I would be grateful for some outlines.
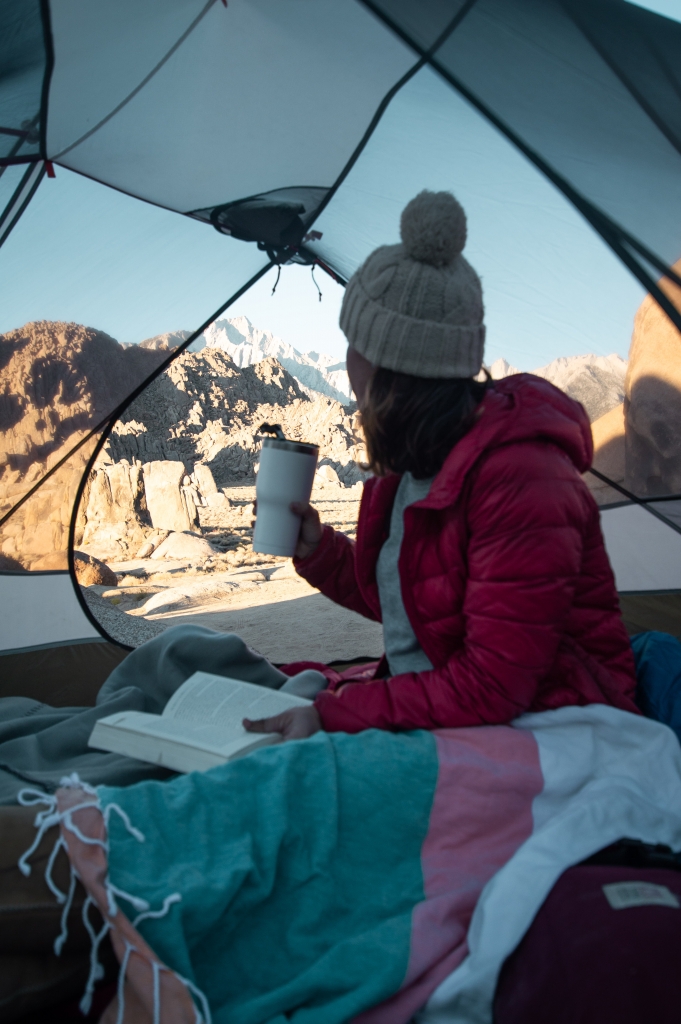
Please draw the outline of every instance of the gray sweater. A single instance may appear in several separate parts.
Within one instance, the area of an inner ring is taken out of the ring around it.
[[[408,471],[403,476],[397,491],[391,517],[389,536],[379,554],[376,573],[382,614],[385,652],[392,675],[430,670],[433,666],[418,642],[405,611],[402,597],[398,566],[398,562],[404,534],[404,511],[410,505],[425,498],[429,491],[433,478],[417,481]]]

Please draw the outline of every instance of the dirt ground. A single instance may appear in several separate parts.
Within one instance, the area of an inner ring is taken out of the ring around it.
[[[112,636],[134,646],[149,638],[150,633],[182,623],[192,623],[225,632],[235,632],[276,664],[306,659],[325,662],[362,657],[379,657],[383,651],[382,627],[329,601],[297,575],[290,560],[256,553],[251,550],[254,486],[226,489],[230,504],[216,508],[208,507],[199,509],[201,533],[215,549],[214,555],[200,562],[148,558],[110,565],[120,580],[117,588],[94,586],[85,589],[92,610]],[[359,489],[320,483],[313,492],[312,501],[326,523],[354,538],[360,497]]]

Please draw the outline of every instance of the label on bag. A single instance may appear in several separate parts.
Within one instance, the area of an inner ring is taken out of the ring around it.
[[[632,881],[607,884],[602,886],[605,895],[611,907],[616,910],[639,906],[648,906],[652,905],[665,906],[678,909],[681,905],[679,899],[668,887],[644,881]]]

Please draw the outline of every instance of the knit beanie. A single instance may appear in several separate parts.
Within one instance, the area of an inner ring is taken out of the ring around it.
[[[350,345],[374,365],[422,378],[473,377],[481,370],[485,333],[481,283],[476,273],[462,255],[467,233],[465,212],[451,193],[424,190],[407,204],[402,214],[400,225],[401,244],[378,247],[348,281],[341,309],[340,325]]]

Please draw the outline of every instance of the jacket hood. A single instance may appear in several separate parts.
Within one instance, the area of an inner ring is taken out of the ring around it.
[[[418,504],[424,507],[439,507],[452,501],[452,490],[460,487],[467,472],[486,450],[513,443],[540,440],[549,441],[564,451],[579,473],[584,473],[592,465],[593,445],[590,421],[582,405],[545,380],[530,374],[517,374],[495,382],[489,389],[481,404],[479,418],[469,432],[456,444],[433,483],[428,497]]]

